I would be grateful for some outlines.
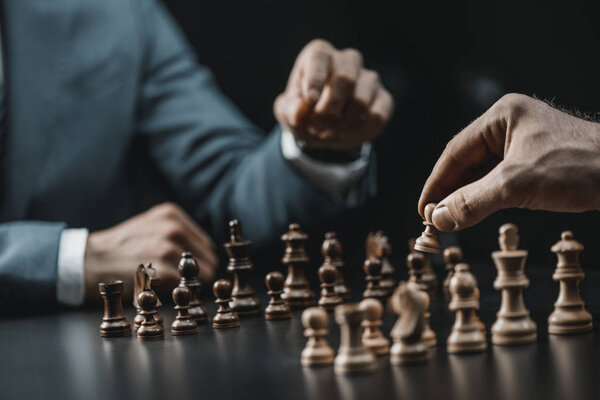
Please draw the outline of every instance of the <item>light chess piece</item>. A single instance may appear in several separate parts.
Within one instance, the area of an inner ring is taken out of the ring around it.
[[[428,299],[427,303],[427,307],[424,312],[424,320],[422,332],[425,345],[429,347],[435,347],[437,344],[436,334],[430,326],[430,320],[431,314],[429,310],[430,301],[429,300],[429,295],[426,284],[423,282],[422,277],[426,260],[426,254],[419,252],[414,252],[407,255],[407,263],[409,271],[409,279],[408,284],[425,293]]]
[[[581,268],[578,260],[580,252],[584,250],[584,246],[575,240],[571,231],[564,231],[561,235],[561,240],[551,247],[551,251],[557,254],[558,261],[557,266],[552,279],[560,283],[559,295],[554,310],[548,319],[548,324],[549,334],[559,334],[557,335],[582,333],[591,331],[593,327],[591,314],[585,310],[585,306],[579,291],[579,285],[585,275]]]
[[[138,303],[141,309],[140,313],[144,319],[137,332],[137,339],[141,341],[157,340],[164,339],[163,328],[160,326],[155,317],[156,312],[156,307],[158,299],[153,290],[143,290],[138,297]]]
[[[501,226],[499,232],[499,240],[500,250],[492,252],[492,257],[499,274],[494,282],[494,289],[502,291],[502,298],[501,307],[497,315],[497,319],[491,328],[492,336],[492,343],[498,345],[517,345],[535,342],[537,338],[537,326],[531,319],[523,298],[523,290],[529,286],[529,281],[523,272],[528,253],[527,251],[518,249],[519,240],[518,229],[516,225],[509,223]]]
[[[394,277],[395,273],[395,269],[389,259],[392,252],[392,247],[387,236],[381,231],[375,233],[371,232],[368,236],[366,242],[366,247],[367,259],[375,258],[379,259],[382,265],[380,286],[387,292],[388,298],[392,294],[397,284]]]
[[[311,307],[304,310],[302,314],[302,323],[305,328],[304,334],[308,339],[307,343],[301,354],[301,364],[306,367],[314,367],[332,365],[334,361],[334,351],[330,346],[326,339],[328,332],[327,328],[329,319],[326,311],[318,307]]]
[[[100,326],[100,337],[119,337],[131,335],[131,327],[125,316],[122,304],[123,282],[119,280],[99,283],[99,291],[104,303],[104,311],[101,325]]]
[[[343,303],[343,299],[335,292],[335,284],[338,272],[336,268],[329,264],[325,264],[320,267],[318,272],[321,285],[321,296],[318,302],[318,305],[327,311],[331,311],[337,306]]]
[[[337,269],[337,275],[335,285],[335,292],[341,297],[344,302],[347,302],[351,300],[351,291],[345,280],[344,275],[345,263],[343,259],[343,247],[335,232],[329,232],[325,234],[325,239],[322,244],[321,248],[321,252],[324,260],[322,265],[329,264],[333,266]]]
[[[487,346],[486,337],[481,331],[476,312],[479,307],[479,302],[476,295],[477,281],[470,271],[468,264],[462,263],[456,265],[454,276],[451,279],[449,288],[452,298],[448,308],[455,313],[455,321],[450,334],[447,340],[447,353],[468,353],[484,351]]]
[[[171,334],[175,336],[197,334],[198,332],[198,326],[194,319],[189,314],[189,304],[191,300],[191,290],[185,286],[177,286],[172,293],[172,297],[175,304],[174,308],[177,312],[175,320],[171,326]]]
[[[363,293],[363,298],[373,298],[378,300],[384,303],[388,297],[387,291],[380,286],[382,265],[380,260],[376,258],[364,260],[363,268],[365,273],[365,279],[367,283],[365,291]]]
[[[359,308],[365,313],[365,317],[362,323],[363,329],[362,340],[364,345],[375,354],[379,356],[389,354],[390,345],[388,339],[384,337],[381,331],[383,308],[381,302],[375,299],[369,298],[359,302]]]
[[[234,276],[232,296],[231,309],[241,316],[260,314],[260,302],[256,294],[249,281],[249,275],[254,269],[250,256],[251,242],[242,238],[242,228],[241,223],[235,219],[229,222],[230,238],[229,242],[225,243],[224,247],[228,256],[228,260],[227,271]]]
[[[199,324],[206,323],[208,320],[208,315],[206,309],[201,301],[200,294],[202,283],[199,278],[199,267],[191,253],[187,252],[184,252],[179,262],[178,269],[180,273],[180,279],[179,286],[185,286],[190,289],[192,296],[190,303],[189,315]]]
[[[284,278],[283,274],[277,271],[275,271],[266,275],[265,280],[265,284],[268,290],[267,294],[272,297],[271,298],[265,310],[265,319],[269,320],[282,319],[291,319],[291,311],[288,305],[281,297],[283,292]]]
[[[362,338],[362,329],[361,325],[364,318],[364,311],[360,310],[359,306],[355,304],[343,304],[335,308],[335,318],[340,327],[340,346],[334,362],[334,371],[338,374],[346,374],[368,372],[374,370],[378,364],[375,355],[363,345]]]
[[[449,292],[449,285],[453,275],[455,266],[462,261],[463,257],[463,253],[461,248],[457,246],[450,246],[445,248],[443,253],[443,257],[445,265],[446,274],[447,274],[443,282],[443,287],[445,292]]]
[[[282,297],[292,309],[302,309],[314,305],[315,301],[315,293],[310,289],[308,281],[305,275],[305,269],[309,264],[310,260],[306,251],[305,246],[308,236],[303,232],[298,224],[291,224],[288,231],[281,238],[285,243],[285,252],[282,258],[282,264],[287,267],[288,273],[284,285],[284,291]]]
[[[425,229],[421,236],[416,239],[414,247],[415,250],[427,253],[441,253],[441,245],[437,236],[438,232],[433,224],[432,219],[433,212],[438,203],[430,203],[426,205],[424,212],[424,221]]]
[[[390,363],[395,365],[400,364],[422,362],[427,360],[430,354],[429,347],[424,344],[422,337],[424,322],[425,310],[427,309],[429,301],[427,293],[419,290],[413,285],[401,282],[391,298],[390,304],[392,309],[399,317],[392,329],[391,334],[393,340],[393,344],[390,351]]]
[[[240,326],[239,317],[236,312],[231,310],[230,306],[232,289],[232,285],[230,281],[223,279],[219,279],[213,285],[213,292],[217,299],[215,302],[218,306],[217,313],[213,319],[213,328],[231,328]]]

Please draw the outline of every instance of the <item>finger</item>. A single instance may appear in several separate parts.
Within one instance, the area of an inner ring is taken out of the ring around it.
[[[210,248],[216,249],[216,245],[210,237],[181,207],[175,206],[173,210],[169,215],[169,217],[176,221],[180,222],[187,231],[193,241],[204,244]]]
[[[371,107],[380,89],[380,82],[379,75],[374,71],[368,70],[364,70],[360,72],[355,88],[353,97],[350,101],[342,119],[345,125],[350,127],[367,119],[370,107]]]
[[[294,130],[305,125],[310,117],[311,110],[311,106],[299,96],[287,93],[278,96],[274,104],[274,113],[281,125],[291,130]]]
[[[199,267],[199,277],[203,284],[206,285],[210,284],[214,279],[215,275],[215,269],[211,266],[200,260],[198,260],[197,263]]]
[[[353,49],[348,49],[333,54],[333,63],[329,80],[323,91],[321,96],[315,107],[315,114],[334,116],[339,119],[342,115],[345,108],[348,102],[353,96],[355,86],[362,67],[362,55],[357,51]]]
[[[313,106],[319,100],[329,77],[332,61],[332,55],[335,50],[327,41],[317,40],[308,45],[305,51],[301,56],[300,65],[300,94],[303,100]]]

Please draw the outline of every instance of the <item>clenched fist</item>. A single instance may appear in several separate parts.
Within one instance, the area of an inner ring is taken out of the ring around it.
[[[86,293],[86,301],[98,300],[98,282],[108,279],[119,279],[125,282],[125,297],[130,299],[134,272],[139,263],[151,262],[157,270],[161,283],[159,295],[166,299],[170,298],[170,292],[177,284],[179,280],[178,263],[183,251],[192,252],[200,267],[200,279],[205,283],[210,282],[214,277],[218,262],[213,241],[181,208],[171,203],[163,203],[116,226],[102,231],[94,232],[89,235],[85,253],[84,266]]]
[[[523,95],[510,94],[505,96],[449,142],[435,166],[423,189],[419,203],[419,212],[422,216],[426,203],[439,202],[433,213],[433,222],[437,228],[443,231],[459,230],[473,225],[499,209],[516,207],[537,210],[569,212],[581,212],[600,208],[600,125],[564,113],[542,102]]]
[[[364,68],[361,53],[353,49],[336,50],[329,42],[322,40],[314,40],[303,49],[297,58],[285,90],[274,102],[274,113],[280,125],[292,132],[297,140],[303,141],[308,147],[325,148],[342,151],[356,149],[379,134],[387,123],[393,111],[394,105],[392,97],[382,85],[378,73]]]

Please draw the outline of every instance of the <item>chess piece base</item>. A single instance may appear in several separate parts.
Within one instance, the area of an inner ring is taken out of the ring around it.
[[[315,294],[311,291],[307,289],[303,290],[294,289],[294,290],[285,291],[281,296],[287,303],[291,309],[303,309],[309,307],[314,306],[315,302]]]
[[[373,298],[385,303],[390,294],[385,289],[381,288],[380,289],[376,289],[374,290],[370,289],[366,289],[363,293],[363,299],[369,298]]]
[[[334,372],[341,375],[357,373],[363,373],[373,371],[377,365],[377,360],[374,354],[368,350],[364,349],[364,352],[353,354],[340,353],[335,359],[334,366]]]
[[[511,320],[507,319],[500,319],[496,321],[492,327],[492,343],[496,345],[518,345],[532,343],[537,341],[537,326],[530,318],[520,318]]]
[[[325,347],[304,349],[301,355],[301,365],[305,367],[310,367],[329,366],[333,364],[334,360],[334,352],[332,348],[323,346]]]
[[[480,333],[482,332],[478,329],[471,332],[452,332],[448,338],[447,345],[447,352],[451,354],[481,352],[487,348],[487,344],[485,336]]]
[[[550,334],[564,335],[582,333],[590,332],[593,328],[592,319],[592,315],[581,306],[574,310],[555,309],[548,319],[548,330]]]
[[[321,297],[318,302],[318,306],[328,311],[330,311],[334,310],[336,306],[341,305],[343,302],[341,298],[341,297],[336,298],[328,297]]]
[[[260,314],[261,310],[260,307],[261,305],[259,300],[253,295],[251,296],[237,297],[233,297],[232,301],[229,303],[231,310],[237,312],[239,315],[244,316],[255,315]]]
[[[423,332],[422,335],[422,340],[424,345],[428,347],[436,347],[437,344],[437,340],[435,332],[428,326]]]
[[[190,317],[191,317],[198,323],[206,323],[208,320],[207,312],[203,305],[191,305],[189,312]]]
[[[291,319],[291,312],[285,303],[281,302],[281,304],[270,304],[266,307],[264,315],[265,315],[265,319],[269,320],[286,319]]]
[[[131,327],[129,323],[124,318],[120,320],[107,321],[103,321],[100,326],[100,336],[105,338],[114,337],[120,337],[127,336],[131,335]]]
[[[148,327],[142,325],[138,330],[137,335],[137,339],[140,341],[146,341],[159,340],[164,339],[164,335],[163,331],[160,326]]]
[[[392,346],[390,353],[390,364],[397,365],[411,363],[417,363],[427,361],[429,357],[429,350],[424,344],[420,343],[412,344],[397,343]]]
[[[176,320],[171,327],[171,334],[175,336],[179,336],[197,334],[199,330],[197,324],[195,324],[189,320]]]
[[[218,329],[223,328],[231,328],[240,326],[239,318],[234,314],[218,314],[214,317],[212,325],[213,327]]]
[[[390,350],[389,341],[384,337],[383,336],[376,338],[363,338],[363,344],[371,351],[377,356],[381,356],[389,354]]]

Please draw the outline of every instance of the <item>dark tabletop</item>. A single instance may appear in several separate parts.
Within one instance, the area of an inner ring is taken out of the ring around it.
[[[300,366],[300,353],[305,343],[299,312],[295,312],[291,320],[266,321],[261,317],[243,319],[239,328],[220,330],[202,326],[198,335],[174,338],[167,330],[164,341],[140,343],[133,337],[106,339],[99,338],[98,329],[102,312],[98,308],[0,320],[0,398],[123,399],[153,398],[252,399],[422,399],[595,399],[600,397],[600,343],[598,331],[600,324],[600,273],[588,270],[582,289],[587,308],[594,315],[594,333],[566,337],[548,336],[546,319],[552,310],[559,286],[551,279],[553,267],[535,268],[527,266],[526,272],[532,283],[525,293],[525,301],[538,325],[539,342],[535,344],[516,347],[489,346],[487,352],[470,355],[447,355],[445,345],[454,317],[447,309],[447,302],[441,291],[432,295],[432,326],[438,336],[438,346],[429,362],[410,366],[390,366],[388,357],[380,358],[377,372],[359,376],[336,376],[332,367],[311,369]],[[491,287],[496,271],[490,264],[471,265],[482,293],[480,316],[489,329],[499,308],[500,294]],[[330,343],[336,350],[339,344],[339,330],[330,314]],[[174,312],[168,303],[160,309],[167,325],[173,320]],[[388,337],[396,316],[385,314],[383,330]],[[256,288],[264,302],[264,286],[256,284]],[[359,282],[355,282],[354,299],[359,299]],[[127,306],[128,319],[132,321],[133,309]],[[214,314],[214,304],[208,303],[209,313]]]

